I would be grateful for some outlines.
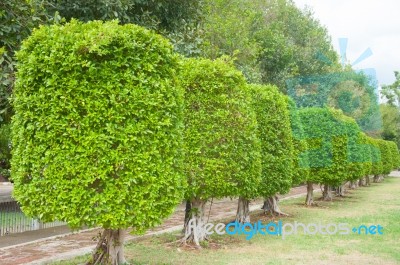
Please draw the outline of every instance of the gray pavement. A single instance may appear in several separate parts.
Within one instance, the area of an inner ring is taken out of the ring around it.
[[[0,249],[7,247],[28,243],[39,240],[45,238],[49,238],[53,237],[72,233],[71,229],[68,228],[68,226],[56,226],[58,227],[47,228],[38,230],[28,231],[21,233],[16,233],[5,235],[0,237]]]

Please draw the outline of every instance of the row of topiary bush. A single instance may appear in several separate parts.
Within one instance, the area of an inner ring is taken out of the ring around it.
[[[324,184],[328,195],[330,186],[339,187],[347,181],[354,181],[369,175],[386,175],[400,163],[397,147],[389,142],[370,138],[363,134],[354,120],[333,109],[323,108],[296,109],[295,103],[273,86],[247,84],[243,76],[226,57],[215,60],[182,58],[173,52],[172,46],[161,36],[135,25],[120,26],[117,22],[96,22],[82,23],[73,20],[68,24],[38,28],[23,44],[18,56],[18,72],[13,98],[15,113],[12,123],[13,138],[12,177],[15,184],[15,196],[26,214],[48,221],[56,219],[65,221],[74,228],[99,226],[105,229],[98,244],[99,250],[106,246],[106,256],[100,251],[94,251],[93,264],[109,259],[115,264],[123,264],[124,230],[130,226],[137,234],[160,223],[184,198],[191,209],[185,221],[185,240],[198,243],[206,238],[203,227],[206,202],[212,198],[239,197],[237,219],[240,223],[249,221],[249,201],[256,198],[265,198],[264,210],[281,215],[275,195],[287,193],[292,185],[307,182],[310,192],[306,203],[312,204],[312,183]]]

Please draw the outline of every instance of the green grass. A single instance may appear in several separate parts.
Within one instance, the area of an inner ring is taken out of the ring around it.
[[[272,264],[276,265],[305,264],[400,264],[400,246],[399,242],[400,230],[400,178],[386,178],[383,182],[348,192],[344,198],[336,198],[331,202],[318,202],[318,207],[303,207],[304,198],[294,199],[281,202],[281,209],[291,215],[282,219],[283,223],[293,222],[310,223],[348,223],[351,228],[362,224],[369,225],[375,225],[379,224],[384,227],[382,235],[360,235],[352,233],[348,235],[308,235],[300,234],[289,236],[284,240],[277,236],[265,236],[257,235],[250,240],[245,240],[244,236],[213,236],[210,242],[206,243],[202,250],[195,250],[191,248],[179,246],[175,241],[179,234],[166,234],[141,240],[126,245],[126,255],[133,264],[233,264]],[[81,257],[75,260],[53,263],[66,265],[81,264],[88,257]],[[272,220],[266,218],[260,213],[254,213],[252,217],[253,222],[260,219],[265,223]]]

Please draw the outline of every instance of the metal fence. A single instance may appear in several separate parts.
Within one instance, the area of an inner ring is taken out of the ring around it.
[[[0,236],[8,235],[9,234],[35,230],[53,227],[66,225],[66,223],[64,222],[57,221],[49,223],[43,223],[36,219],[33,219],[25,216],[21,210],[20,207],[16,201],[8,201],[6,202],[0,202]]]

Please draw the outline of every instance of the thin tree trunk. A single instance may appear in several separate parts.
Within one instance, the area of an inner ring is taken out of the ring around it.
[[[239,197],[237,211],[236,217],[236,221],[240,223],[249,223],[250,221],[250,212],[249,207],[250,201],[241,197]]]
[[[365,178],[365,182],[366,186],[370,186],[370,177],[368,174]]]
[[[324,186],[323,195],[323,200],[328,201],[326,200],[330,200],[331,202],[332,198],[332,193],[331,188],[330,186],[325,184]]]
[[[183,227],[182,233],[185,233],[185,229],[190,220],[191,214],[192,205],[190,200],[188,200],[186,201],[185,210],[184,225],[184,229]]]
[[[122,229],[105,229],[100,236],[98,243],[93,253],[91,260],[86,263],[86,265],[95,265],[102,264],[119,265],[126,264],[126,260],[124,254],[124,245],[126,233],[126,230]]]
[[[309,206],[313,205],[314,201],[313,203],[313,183],[308,181],[307,184],[307,193],[306,200],[305,202],[307,206]]]
[[[182,241],[184,243],[194,243],[200,249],[200,242],[205,241],[207,238],[204,227],[205,223],[204,217],[206,201],[198,199],[193,199],[191,202],[190,218],[188,222],[184,224],[185,235]]]
[[[271,213],[271,215],[276,216],[274,215],[283,216],[288,216],[288,214],[282,212],[279,207],[278,203],[279,199],[277,195],[275,195],[264,199],[264,204],[262,208],[263,210],[264,208],[264,213]]]

